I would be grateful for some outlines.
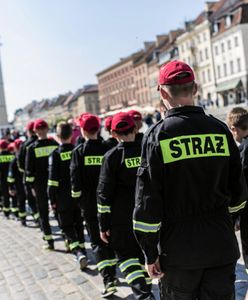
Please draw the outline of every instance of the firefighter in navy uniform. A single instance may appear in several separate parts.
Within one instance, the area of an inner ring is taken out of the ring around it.
[[[7,181],[9,165],[12,160],[14,159],[14,155],[10,153],[7,149],[8,148],[8,144],[6,140],[0,140],[0,180],[1,188],[3,199],[3,210],[5,217],[9,218],[10,212],[11,212],[10,203],[10,198],[8,189],[8,185]]]
[[[51,202],[52,207],[57,208],[59,223],[67,241],[68,241],[70,250],[74,253],[80,265],[81,270],[85,268],[87,264],[85,245],[83,221],[81,214],[81,210],[77,199],[72,199],[71,194],[70,171],[71,154],[74,147],[71,143],[72,133],[72,129],[71,125],[65,122],[62,122],[58,124],[56,129],[58,138],[61,143],[59,147],[53,151],[49,158],[49,168],[48,191],[49,198]]]
[[[159,122],[147,132],[142,143],[141,166],[138,171],[138,177],[136,189],[136,204],[133,223],[136,236],[146,257],[146,267],[151,277],[156,278],[161,278],[161,299],[180,300],[192,299],[211,300],[223,299],[230,300],[235,298],[235,267],[239,254],[238,244],[236,238],[230,213],[240,211],[244,208],[247,198],[247,192],[241,167],[238,149],[226,125],[213,117],[205,115],[202,108],[193,106],[193,98],[197,91],[197,87],[194,81],[194,73],[188,65],[179,61],[173,61],[161,67],[159,81],[159,90],[168,111],[164,119]]]
[[[135,192],[136,176],[137,170],[140,165],[141,145],[141,141],[135,141],[136,129],[135,123],[131,116],[127,113],[120,112],[113,117],[111,128],[112,128],[112,134],[118,139],[119,144],[105,154],[99,178],[97,194],[99,222],[102,240],[108,244],[109,241],[117,256],[120,269],[132,289],[136,299],[155,299],[151,292],[152,282],[148,275],[143,269],[144,261],[144,256],[134,236],[132,228],[132,216],[135,204]]]
[[[111,125],[113,117],[111,116],[107,117],[106,117],[104,121],[104,125],[105,129],[109,134],[109,138],[104,142],[109,148],[110,149],[116,146],[118,143],[117,139],[112,136],[111,129]]]
[[[30,145],[27,150],[25,166],[26,181],[30,186],[34,197],[36,197],[38,206],[38,210],[40,217],[40,222],[41,228],[43,232],[43,238],[47,243],[46,248],[50,250],[54,250],[54,243],[49,222],[49,204],[47,192],[48,174],[48,157],[58,146],[57,142],[53,140],[47,138],[48,129],[48,125],[45,121],[41,119],[37,119],[34,124],[34,130],[38,137],[38,140]]]
[[[21,145],[17,158],[18,167],[20,171],[23,175],[23,183],[28,204],[32,211],[32,214],[35,222],[38,223],[39,218],[39,214],[37,208],[37,204],[36,199],[32,193],[30,185],[26,183],[25,168],[25,161],[28,147],[37,140],[37,136],[34,131],[34,121],[30,121],[27,125],[26,128],[27,140]]]
[[[112,248],[101,240],[97,216],[97,209],[96,192],[103,155],[105,154],[108,149],[106,145],[102,141],[98,139],[98,132],[100,128],[100,121],[97,116],[89,114],[84,114],[80,119],[80,125],[82,134],[85,139],[85,143],[75,148],[72,154],[71,167],[72,198],[79,198],[86,223],[92,247],[96,257],[98,269],[103,278],[105,288],[102,294],[102,297],[107,297],[116,292],[115,280],[116,270],[116,260]]]
[[[8,176],[7,180],[9,185],[9,194],[13,197],[15,197],[17,202],[18,208],[18,216],[23,226],[26,226],[26,209],[25,205],[26,199],[25,192],[23,184],[23,175],[18,168],[17,159],[18,152],[22,143],[22,139],[17,139],[13,142],[14,146],[15,156],[13,160],[10,162]]]

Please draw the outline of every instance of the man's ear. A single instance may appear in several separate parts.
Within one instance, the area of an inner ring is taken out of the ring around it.
[[[116,132],[111,130],[111,135],[115,138],[117,139],[117,135]]]
[[[197,83],[194,83],[193,95],[195,96],[198,90],[198,87]]]
[[[168,100],[170,98],[168,93],[162,88],[160,88],[160,92],[162,97],[162,99]]]

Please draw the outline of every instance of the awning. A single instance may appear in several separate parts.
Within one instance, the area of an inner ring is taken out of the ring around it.
[[[227,81],[222,83],[217,86],[216,91],[218,93],[220,93],[226,91],[235,89],[242,86],[242,81],[239,79],[232,79],[234,80]]]

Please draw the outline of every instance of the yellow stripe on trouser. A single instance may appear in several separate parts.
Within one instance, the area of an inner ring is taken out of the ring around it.
[[[21,219],[22,218],[26,217],[27,213],[26,215],[26,212],[19,212],[18,215]]]
[[[12,207],[14,208],[11,208],[11,212],[13,212],[14,213],[19,211],[20,210],[16,207]]]
[[[53,239],[52,235],[44,235],[43,238],[45,241],[53,240]]]
[[[100,271],[105,268],[107,267],[111,267],[116,265],[117,264],[117,260],[115,259],[111,259],[113,260],[106,260],[102,261],[97,264],[98,270]]]
[[[70,242],[69,247],[71,251],[78,247],[79,246],[79,242],[73,242],[75,243],[71,243]]]
[[[135,280],[139,278],[145,278],[143,270],[137,270],[131,273],[126,276],[126,279],[128,283],[129,284]]]
[[[121,272],[123,272],[130,267],[135,266],[140,266],[141,268],[141,265],[138,258],[131,258],[123,262],[119,265]]]

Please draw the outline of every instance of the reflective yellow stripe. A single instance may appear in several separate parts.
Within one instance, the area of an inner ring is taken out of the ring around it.
[[[134,220],[133,221],[133,228],[135,231],[139,231],[147,233],[154,233],[158,232],[161,226],[161,222],[156,224],[154,224],[146,223]]]
[[[69,246],[70,250],[72,250],[78,247],[79,246],[79,242],[73,242],[75,243],[70,243]]]
[[[103,156],[85,156],[84,159],[84,164],[85,166],[96,165],[102,165],[102,162]]]
[[[102,261],[97,264],[98,270],[100,271],[105,268],[108,267],[109,267],[113,266],[117,264],[117,260],[115,259],[111,259],[113,260],[106,260]]]
[[[60,153],[60,157],[62,161],[70,160],[71,159],[71,155],[72,151],[70,151],[66,152]]]
[[[48,181],[48,186],[53,186],[58,187],[59,185],[59,181],[49,180]]]
[[[226,156],[230,156],[230,154],[226,135],[222,134],[204,134],[202,135],[191,135],[175,137],[170,139],[161,140],[160,145],[163,157],[164,164],[170,163],[181,160],[198,158],[209,157]]]
[[[97,204],[98,212],[99,213],[103,213],[101,214],[106,213],[111,213],[111,207],[109,206],[104,206],[100,204]]]
[[[76,192],[72,191],[71,194],[72,197],[75,198],[79,198],[81,195],[81,191]]]
[[[19,172],[24,173],[24,169],[23,169],[19,167],[18,168]]]
[[[135,157],[133,158],[126,158],[125,160],[125,164],[127,168],[132,168],[139,167],[141,163],[141,157]]]
[[[11,213],[12,211],[14,213],[19,211],[18,207],[12,207],[11,209]]]
[[[33,217],[36,221],[39,217],[39,213],[35,213],[33,216]]]
[[[11,162],[14,158],[14,155],[0,155],[0,163],[7,163]]]
[[[21,219],[22,218],[26,217],[27,213],[26,215],[26,212],[19,212],[18,215]]]
[[[4,207],[3,206],[3,211],[6,212],[10,212],[10,208]]]
[[[30,182],[31,183],[35,181],[35,177],[28,177],[27,175],[26,180],[26,182]]]
[[[36,159],[37,158],[46,157],[50,155],[58,146],[52,145],[54,146],[48,146],[36,148],[34,150]]]
[[[44,235],[43,238],[45,241],[48,241],[53,239],[52,235]]]
[[[152,283],[152,279],[147,277],[145,278],[146,282],[147,285],[151,285]]]
[[[8,183],[14,183],[15,182],[15,178],[11,177],[8,177],[7,180]]]
[[[79,247],[82,249],[85,249],[85,244],[83,243],[79,243]]]
[[[119,267],[121,271],[122,272],[123,272],[130,267],[135,266],[140,266],[141,268],[141,265],[138,258],[132,258],[130,259],[129,259],[120,264]]]
[[[244,208],[245,206],[247,201],[244,201],[243,203],[238,206],[234,207],[229,207],[229,212],[232,213],[236,212]]]
[[[142,278],[142,277],[144,278],[145,277],[144,274],[143,270],[139,270],[135,271],[131,273],[126,276],[126,279],[128,283],[129,284],[138,278]]]

